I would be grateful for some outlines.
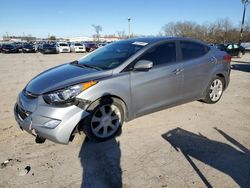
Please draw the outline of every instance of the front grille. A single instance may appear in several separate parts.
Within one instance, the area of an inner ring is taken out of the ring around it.
[[[19,106],[17,104],[17,108],[16,106],[17,110],[17,112],[19,116],[22,120],[26,119],[31,113],[31,112],[26,111]]]

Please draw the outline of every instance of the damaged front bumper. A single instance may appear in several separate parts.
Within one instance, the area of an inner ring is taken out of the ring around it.
[[[73,131],[79,122],[84,118],[90,114],[77,106],[73,105],[65,107],[59,107],[51,106],[45,103],[41,95],[34,99],[30,99],[21,92],[18,97],[17,103],[15,104],[14,111],[15,118],[18,124],[21,129],[26,131],[34,136],[37,136],[45,138],[57,143],[64,144],[68,144]]]

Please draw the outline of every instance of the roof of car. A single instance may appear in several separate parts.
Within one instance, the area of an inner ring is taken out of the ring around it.
[[[204,42],[200,41],[190,38],[182,37],[142,37],[140,38],[134,38],[130,39],[122,40],[120,42],[124,41],[125,42],[131,42],[131,43],[135,42],[139,42],[152,43],[150,44],[162,41],[173,40],[187,40],[199,42],[203,43]]]

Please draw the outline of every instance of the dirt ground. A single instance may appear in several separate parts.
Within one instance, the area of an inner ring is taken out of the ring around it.
[[[79,58],[84,54],[63,54],[53,55],[31,54],[0,54],[0,169],[0,187],[42,187],[115,187],[141,187],[145,188],[150,187],[156,188],[163,187],[250,187],[250,61],[250,53],[239,59],[234,59],[231,77],[231,82],[220,102],[212,105],[197,102],[193,102],[151,114],[124,124],[122,134],[115,139],[101,143],[95,143],[85,140],[85,135],[78,135],[73,142],[68,145],[60,145],[47,141],[41,145],[34,143],[34,137],[19,129],[13,117],[13,108],[17,95],[30,79],[42,71],[50,67]]]

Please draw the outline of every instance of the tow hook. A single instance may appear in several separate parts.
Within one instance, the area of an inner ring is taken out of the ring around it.
[[[35,141],[36,143],[41,144],[45,142],[46,140],[46,139],[38,135],[37,134]]]

